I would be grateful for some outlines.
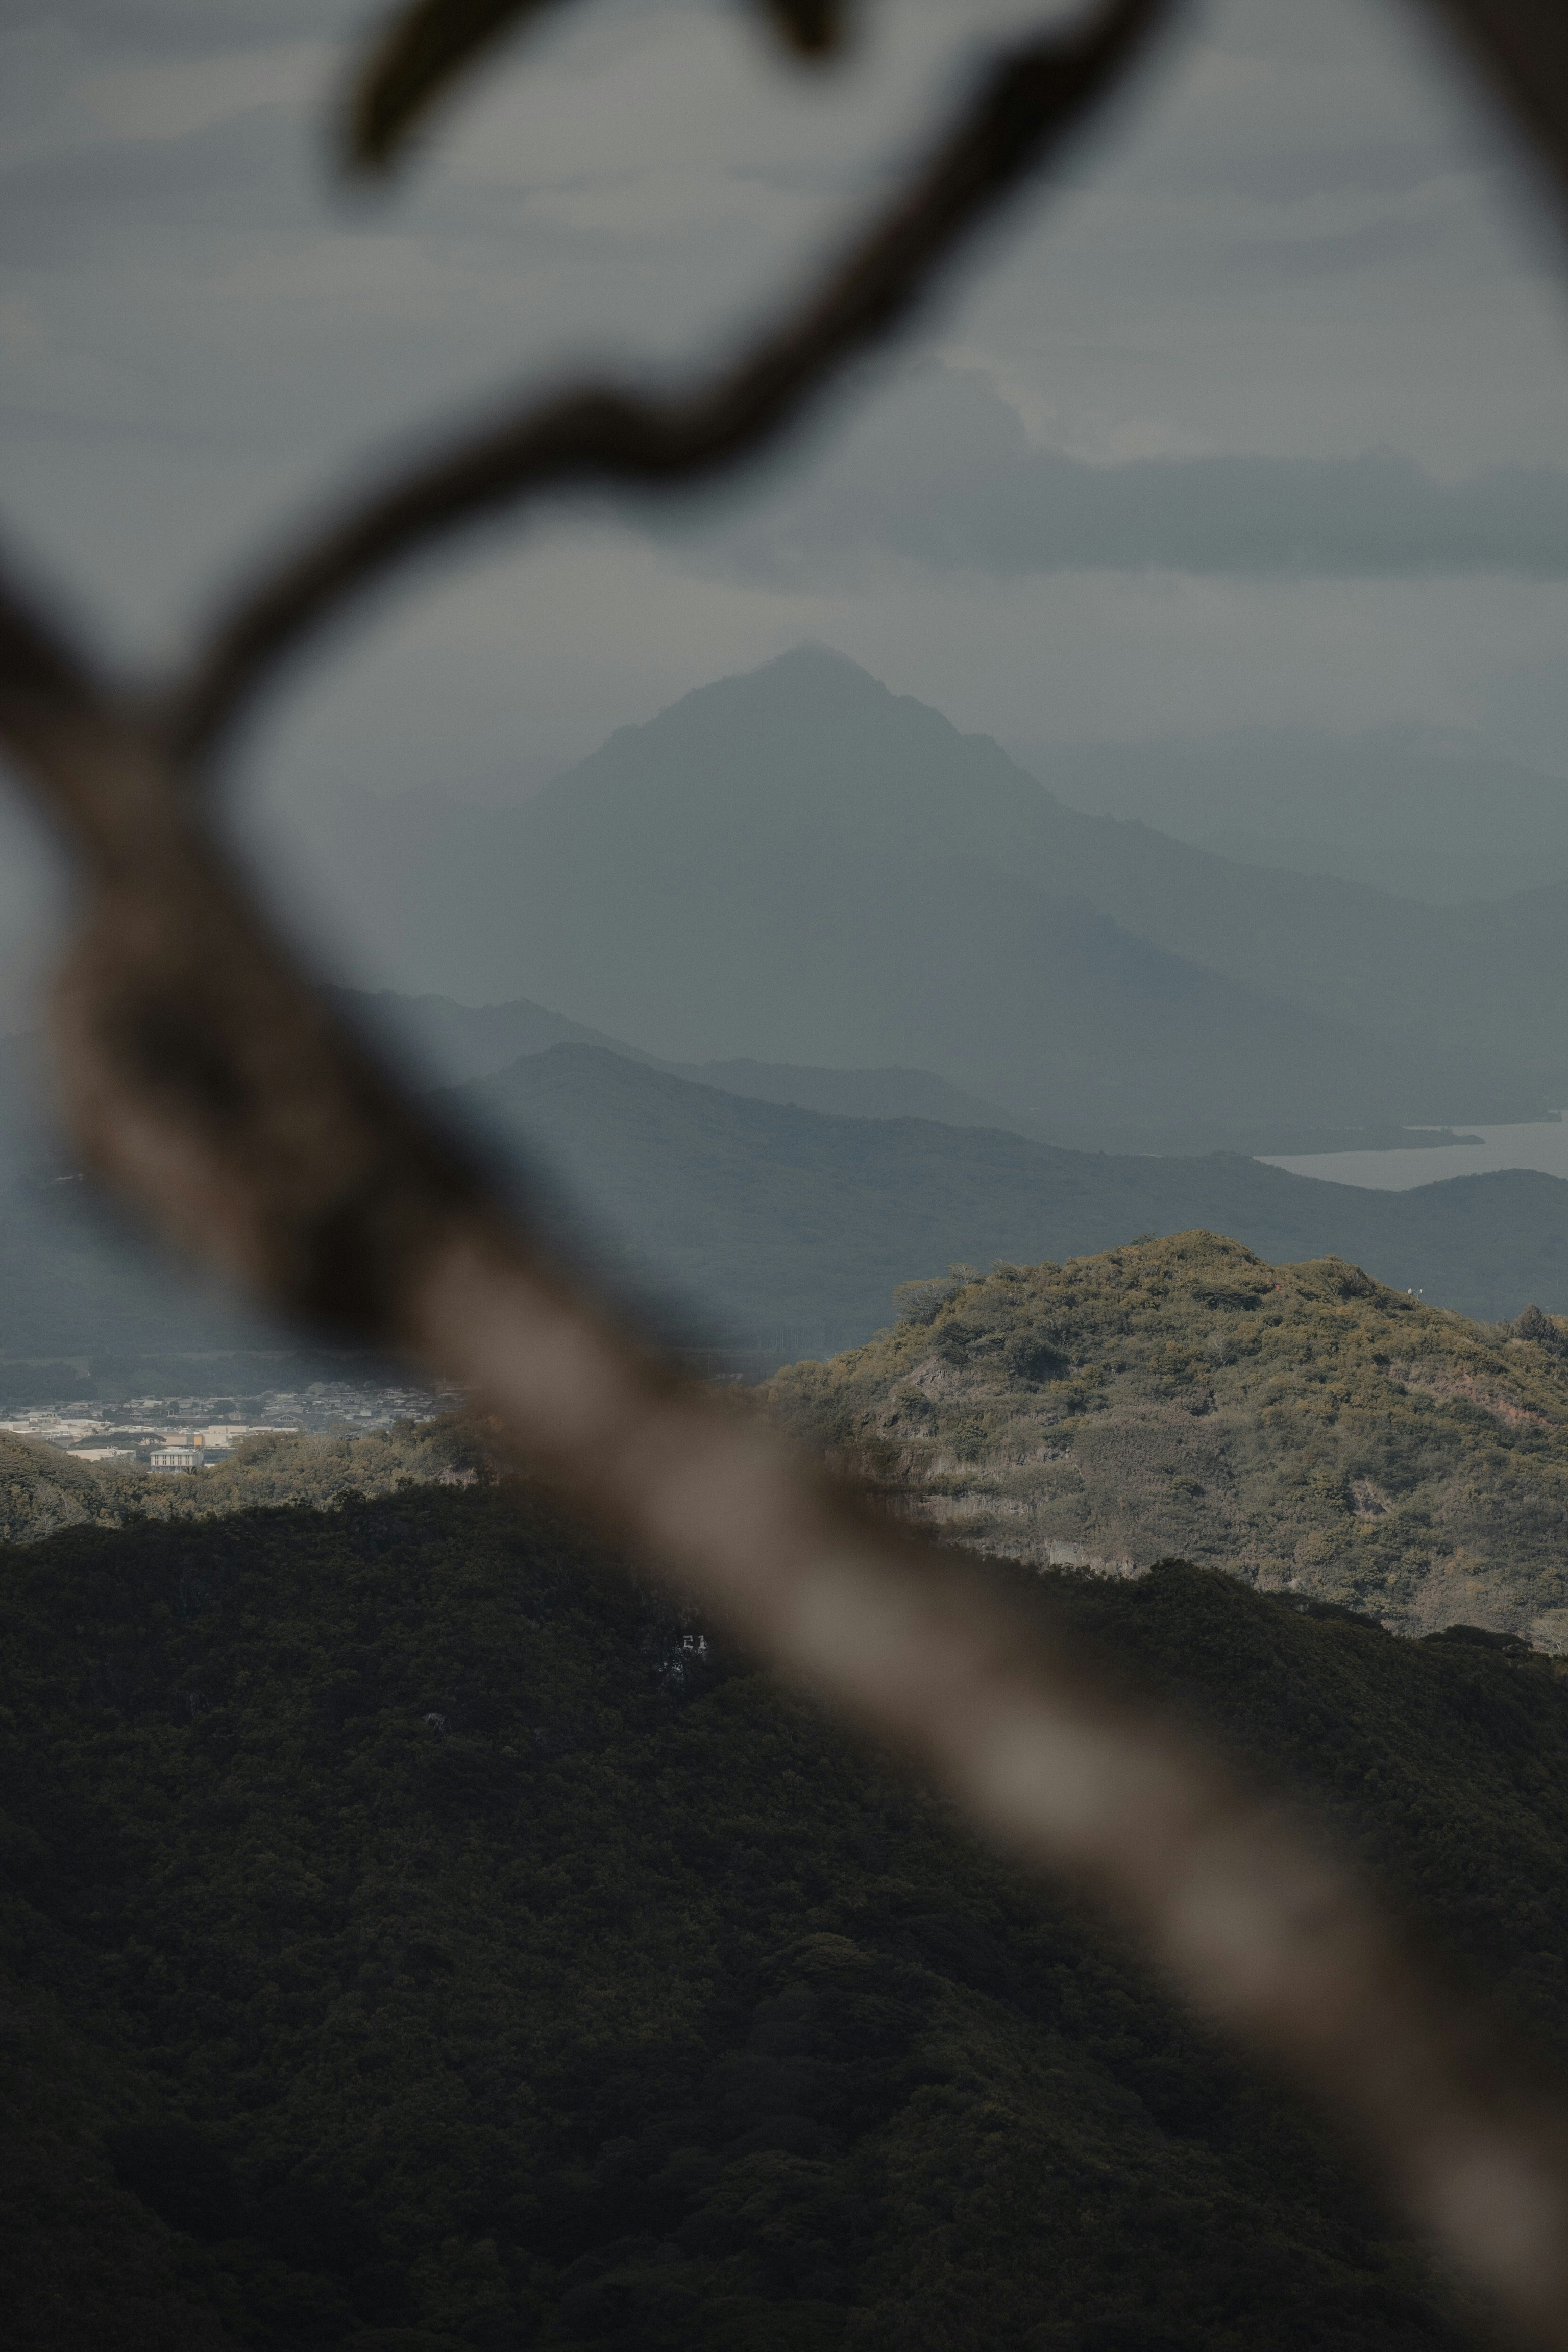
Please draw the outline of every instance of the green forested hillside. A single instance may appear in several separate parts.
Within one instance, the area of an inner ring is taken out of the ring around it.
[[[914,1286],[904,1318],[887,1337],[826,1364],[802,1363],[776,1378],[770,1393],[819,1443],[862,1464],[927,1518],[973,1544],[1028,1561],[1079,1560],[1131,1570],[1176,1553],[1223,1568],[1264,1590],[1288,1590],[1361,1609],[1408,1633],[1468,1621],[1568,1652],[1568,1318],[1531,1314],[1509,1327],[1483,1327],[1384,1287],[1341,1259],[1273,1267],[1236,1244],[1197,1232],[1059,1265],[998,1267],[990,1276]]]
[[[176,1525],[74,1530],[0,1556],[0,1739],[5,1757],[0,2059],[8,2084],[3,2260],[8,2324],[30,2352],[291,2352],[308,2344],[389,2352],[1422,2352],[1470,2341],[1441,2291],[1319,2126],[1187,2025],[1138,1966],[1059,1901],[973,1848],[940,1806],[857,1753],[522,1497],[483,1488]],[[1416,1644],[1186,1569],[1118,1585],[997,1568],[1028,1605],[1064,1608],[1112,1654],[1321,1803],[1373,1868],[1536,2039],[1542,2065],[1568,2047],[1568,1694],[1549,1661],[1446,1637]]]
[[[0,1543],[28,1542],[73,1524],[117,1524],[119,1515],[108,1497],[102,1475],[95,1465],[78,1460],[56,1446],[0,1433]]]
[[[1459,1179],[1390,1194],[1294,1175],[1234,1154],[1165,1159],[1059,1150],[1004,1131],[959,1129],[931,1121],[850,1119],[731,1096],[606,1054],[564,1045],[454,1093],[453,1107],[525,1163],[542,1168],[641,1282],[695,1305],[720,1330],[801,1355],[863,1342],[889,1320],[894,1286],[958,1259],[1027,1261],[1080,1255],[1151,1234],[1200,1226],[1235,1235],[1272,1261],[1334,1254],[1354,1259],[1384,1281],[1472,1314],[1514,1316],[1532,1298],[1550,1310],[1568,1307],[1568,1182],[1530,1171]]]

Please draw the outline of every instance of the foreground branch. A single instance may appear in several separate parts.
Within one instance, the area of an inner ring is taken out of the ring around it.
[[[1559,201],[1568,200],[1568,11],[1560,0],[1426,0],[1491,89],[1553,183]]]
[[[741,460],[786,426],[842,366],[906,316],[958,247],[1119,83],[1176,0],[1109,0],[1083,34],[1022,48],[996,70],[923,173],[813,297],[707,390],[662,403],[608,389],[558,398],[449,449],[328,528],[232,615],[158,723],[108,690],[20,593],[0,595],[0,739],[79,852],[85,919],[53,1009],[65,1109],[96,1165],[182,1243],[277,1309],[414,1356],[468,1388],[576,1508],[693,1595],[764,1659],[919,1763],[988,1833],[1032,1864],[1068,1874],[1135,1928],[1202,2011],[1271,2056],[1356,2128],[1416,2218],[1536,2345],[1568,2352],[1568,2127],[1483,2019],[1436,1984],[1343,1867],[1166,1724],[1109,1696],[1072,1644],[1013,1618],[990,1585],[939,1551],[879,1525],[758,1421],[689,1384],[565,1285],[496,1202],[480,1170],[399,1092],[289,962],[192,805],[191,762],[212,752],[288,656],[359,593],[464,523],[564,482],[684,483]],[[1432,0],[1467,26],[1551,25],[1557,14],[1521,0]]]
[[[339,519],[261,583],[218,629],[173,706],[170,724],[177,755],[195,761],[211,755],[283,661],[358,593],[468,523],[499,514],[530,496],[590,482],[666,488],[698,482],[759,453],[821,396],[849,362],[883,340],[935,287],[941,269],[1022,184],[1045,167],[1123,80],[1156,30],[1173,16],[1179,0],[1109,0],[1081,32],[1031,42],[994,66],[954,127],[887,213],[799,306],[706,387],[663,400],[613,386],[589,386],[523,410],[449,446]]]
[[[85,656],[55,623],[38,598],[29,593],[15,567],[0,567],[0,744],[20,749],[36,741],[41,730],[98,711],[108,699],[108,690],[92,671]]]

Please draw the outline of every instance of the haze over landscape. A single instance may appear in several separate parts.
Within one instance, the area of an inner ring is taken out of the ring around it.
[[[1568,1082],[1568,881],[1441,908],[1336,877],[1256,867],[1159,834],[1142,821],[1074,811],[1002,751],[825,647],[805,647],[693,693],[510,808],[453,808],[434,796],[322,812],[314,868],[353,927],[383,939],[381,991],[338,1000],[447,1098],[462,1123],[544,1188],[558,1231],[693,1339],[763,1359],[856,1344],[886,1322],[895,1285],[958,1261],[1060,1259],[1142,1234],[1208,1227],[1283,1260],[1334,1253],[1461,1312],[1494,1317],[1568,1305],[1568,1178],[1554,1155]],[[107,1260],[27,1121],[21,1050],[11,1072],[15,1357],[91,1351],[94,1317],[81,1268]],[[117,1349],[229,1344],[243,1319],[131,1265],[115,1279]],[[1501,1143],[1451,1140],[1482,1119]]]
[[[1568,363],[1559,250],[1531,179],[1418,11],[1389,0],[1215,0],[885,352],[752,468],[688,496],[552,494],[379,599],[290,672],[214,780],[227,842],[322,993],[594,1299],[703,1377],[714,1423],[851,1475],[858,1527],[923,1528],[1022,1629],[1072,1642],[1320,1821],[1551,2069],[1568,2051]],[[489,1399],[374,1353],[354,1320],[289,1323],[157,1244],[97,1184],[56,1113],[42,985],[73,919],[73,884],[15,795],[0,815],[0,2291],[31,2352],[1475,2352],[1479,2309],[1319,2121],[1216,2042],[1085,1907],[973,1842],[951,1804],[754,1669],[725,1628],[537,1493]],[[400,184],[372,192],[323,171],[327,122],[363,29],[357,0],[19,0],[0,29],[0,476],[21,570],[126,671],[166,668],[195,617],[333,488],[403,459],[429,428],[606,362],[657,389],[721,356],[892,177],[989,45],[1042,14],[1021,0],[868,7],[841,72],[781,69],[755,9],[628,0],[551,9],[455,99]],[[168,1011],[172,1055],[229,1114],[200,989]],[[375,1176],[309,1243],[352,1301]]]

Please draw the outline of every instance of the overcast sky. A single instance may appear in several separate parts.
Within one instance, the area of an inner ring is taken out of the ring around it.
[[[1056,192],[1038,191],[890,362],[851,386],[783,467],[693,516],[560,509],[470,543],[387,600],[276,700],[247,753],[256,791],[283,802],[336,786],[501,795],[705,681],[814,637],[973,727],[1027,744],[1309,722],[1350,730],[1406,720],[1463,730],[1555,767],[1568,706],[1568,345],[1554,230],[1409,8],[1388,0],[1213,0]],[[331,180],[324,132],[363,0],[9,0],[0,37],[0,505],[37,568],[122,655],[165,658],[211,593],[347,473],[436,421],[591,361],[677,371],[721,348],[875,191],[983,43],[1031,15],[1007,0],[878,0],[853,69],[828,80],[780,68],[743,11],[680,0],[578,0],[444,118],[432,150],[388,197],[347,196]]]

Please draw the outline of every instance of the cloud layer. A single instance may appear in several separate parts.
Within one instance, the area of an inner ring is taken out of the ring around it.
[[[813,577],[844,577],[876,553],[1004,579],[1075,571],[1158,571],[1245,577],[1403,578],[1493,572],[1542,580],[1568,579],[1568,474],[1546,467],[1494,467],[1457,483],[1443,482],[1409,457],[1387,452],[1341,457],[1212,455],[1096,463],[1032,444],[1019,417],[984,376],[931,366],[920,372],[790,486],[738,512],[729,505],[676,516],[644,510],[649,527],[685,541],[694,561],[795,586]]]
[[[973,726],[1026,740],[1294,722],[1327,710],[1347,727],[1414,718],[1472,727],[1530,704],[1537,734],[1561,735],[1568,366],[1552,253],[1522,233],[1480,110],[1422,48],[1416,12],[1371,0],[1212,0],[1115,126],[976,254],[889,367],[870,372],[774,471],[688,515],[564,513],[515,522],[382,604],[279,700],[254,772],[299,800],[342,782],[498,792],[712,677],[816,636]],[[712,0],[575,0],[447,118],[433,149],[386,203],[347,201],[324,166],[324,130],[364,0],[16,0],[0,25],[0,521],[125,656],[165,657],[216,587],[377,452],[589,361],[679,377],[730,347],[830,239],[951,95],[954,58],[1037,13],[1037,0],[898,0],[867,10],[861,63],[826,84],[775,71],[751,20]]]

